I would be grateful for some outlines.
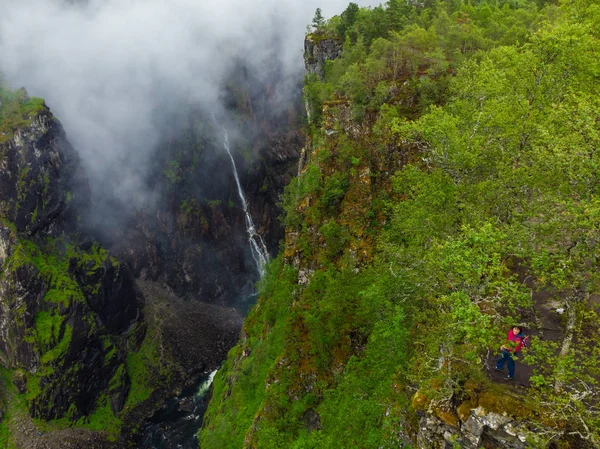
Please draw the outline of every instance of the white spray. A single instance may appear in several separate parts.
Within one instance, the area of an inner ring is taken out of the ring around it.
[[[211,386],[215,376],[218,370],[213,370],[215,371],[211,372],[208,378],[199,388],[197,392],[197,396],[199,397],[203,397],[209,390]]]

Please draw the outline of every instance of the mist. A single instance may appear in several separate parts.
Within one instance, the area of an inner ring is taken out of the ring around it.
[[[222,82],[241,60],[257,79],[275,69],[279,71],[281,82],[276,86],[279,102],[283,105],[289,100],[290,86],[300,80],[303,74],[302,48],[303,36],[317,6],[328,16],[340,13],[347,5],[347,0],[225,0],[214,2],[199,0],[91,0],[87,1],[33,0],[4,0],[0,18],[0,70],[13,88],[25,86],[31,95],[42,97],[62,123],[71,142],[79,153],[96,196],[113,195],[125,204],[140,206],[152,202],[152,193],[144,182],[154,147],[160,138],[162,118],[174,111],[197,104],[220,117],[224,116],[219,94]]]

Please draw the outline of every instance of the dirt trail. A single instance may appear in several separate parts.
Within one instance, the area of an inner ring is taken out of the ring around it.
[[[563,317],[556,311],[557,306],[551,298],[551,293],[545,291],[533,292],[533,307],[528,313],[523,316],[524,332],[531,338],[536,337],[541,340],[558,342],[563,340],[563,327],[561,323]],[[491,352],[486,361],[486,367],[488,375],[491,379],[498,383],[511,384],[517,388],[526,388],[530,387],[530,378],[533,374],[536,367],[528,365],[523,361],[523,354],[516,361],[515,378],[512,380],[503,379],[509,372],[505,364],[503,372],[495,371],[496,362],[501,354],[499,347],[496,352]]]

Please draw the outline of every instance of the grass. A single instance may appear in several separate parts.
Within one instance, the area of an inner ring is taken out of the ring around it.
[[[0,86],[0,143],[10,140],[18,129],[28,126],[33,118],[46,108],[44,100],[39,98],[33,97],[29,98],[23,90],[13,91]]]
[[[6,262],[7,273],[13,272],[19,268],[26,267],[32,272],[32,276],[37,276],[43,279],[48,288],[40,308],[35,315],[34,326],[27,331],[26,341],[35,346],[40,358],[40,365],[36,373],[27,376],[27,392],[25,397],[29,402],[34,400],[44,393],[44,389],[51,388],[57,380],[57,371],[67,376],[71,369],[77,368],[64,366],[64,357],[67,353],[71,344],[73,330],[71,325],[65,323],[66,314],[60,310],[67,310],[76,302],[85,302],[85,293],[69,267],[75,260],[80,270],[91,277],[107,263],[115,263],[105,250],[96,243],[87,251],[78,250],[75,245],[63,238],[47,240],[44,244],[40,245],[26,239],[20,239],[12,255]],[[106,403],[99,401],[97,411],[87,419],[87,423],[93,422],[92,417],[99,413],[102,417],[101,421],[106,421]],[[105,348],[107,360],[114,358],[116,349],[109,340]],[[90,325],[89,332],[94,332],[97,325],[90,310],[84,318]],[[100,281],[95,285],[88,286],[94,294],[100,289]]]
[[[160,357],[156,339],[151,329],[147,333],[141,346],[137,352],[130,352],[127,357],[126,364],[127,373],[132,382],[125,406],[125,409],[134,407],[139,404],[148,399],[154,390],[154,381],[153,370],[160,370]]]
[[[6,409],[4,415],[0,421],[0,449],[17,449],[10,432],[10,422],[20,413],[26,413],[26,405],[23,397],[20,399],[12,380],[12,371],[0,367],[1,396],[1,400],[4,404]]]

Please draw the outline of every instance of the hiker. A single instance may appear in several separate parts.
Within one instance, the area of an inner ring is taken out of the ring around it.
[[[504,365],[507,364],[508,368],[508,375],[503,378],[509,380],[514,379],[515,369],[515,361],[526,343],[527,337],[524,335],[520,326],[513,326],[509,331],[507,335],[507,342],[500,347],[501,351],[501,355],[496,364],[496,371],[503,371]]]

